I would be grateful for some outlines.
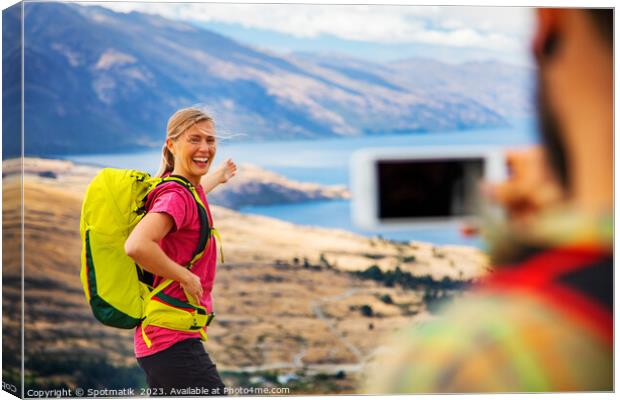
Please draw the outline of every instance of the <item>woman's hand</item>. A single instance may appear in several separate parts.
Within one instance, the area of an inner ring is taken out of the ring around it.
[[[200,278],[189,270],[185,269],[186,273],[185,275],[179,282],[181,286],[186,292],[189,295],[193,296],[197,302],[200,302],[203,293],[203,289],[202,284]]]
[[[236,175],[237,170],[237,166],[231,159],[227,159],[225,162],[217,166],[217,167],[213,172],[206,175],[201,179],[201,184],[205,193],[209,193],[217,186],[226,182]]]
[[[129,236],[125,244],[125,250],[128,256],[130,257],[144,269],[156,275],[176,281],[185,289],[187,293],[194,296],[198,302],[202,296],[203,290],[200,278],[186,268],[175,262],[166,255],[159,245],[162,238],[171,230],[174,225],[172,217],[165,213],[148,213],[136,226]]]
[[[236,175],[237,167],[233,160],[229,158],[223,163],[219,165],[216,169],[215,173],[218,178],[218,183],[225,183],[229,180]]]

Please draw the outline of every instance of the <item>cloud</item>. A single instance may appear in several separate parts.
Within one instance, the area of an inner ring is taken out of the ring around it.
[[[120,3],[99,3],[118,12],[140,11],[179,20],[236,24],[249,28],[273,31],[301,38],[316,38],[323,35],[329,35],[348,40],[381,43],[417,43],[499,50],[520,49],[527,40],[531,27],[531,9],[512,7],[468,7],[357,5],[258,4],[152,3]]]

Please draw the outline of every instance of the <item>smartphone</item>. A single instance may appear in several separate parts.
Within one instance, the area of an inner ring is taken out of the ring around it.
[[[353,222],[362,228],[371,229],[407,226],[423,223],[452,223],[456,221],[471,221],[477,218],[482,202],[480,196],[480,185],[482,181],[495,182],[505,180],[506,170],[502,150],[485,147],[465,147],[450,149],[442,147],[405,148],[366,149],[355,152],[351,158],[350,179],[352,205],[351,209]]]

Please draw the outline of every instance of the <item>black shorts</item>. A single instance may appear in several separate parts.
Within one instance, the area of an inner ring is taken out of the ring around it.
[[[139,365],[145,372],[149,388],[148,393],[152,396],[172,396],[177,397],[186,395],[196,397],[201,397],[207,395],[225,395],[224,391],[225,387],[217,371],[216,366],[205,351],[200,339],[191,338],[181,341],[162,351],[146,357],[137,358]]]

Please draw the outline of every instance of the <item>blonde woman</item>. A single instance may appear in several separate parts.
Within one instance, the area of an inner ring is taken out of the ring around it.
[[[215,240],[209,239],[202,257],[196,261],[191,270],[184,267],[191,260],[198,245],[201,227],[196,201],[190,191],[174,181],[159,186],[150,193],[146,202],[147,213],[131,233],[125,244],[126,253],[143,268],[154,275],[154,287],[166,279],[173,279],[173,283],[163,290],[165,294],[184,302],[188,300],[186,294],[193,296],[209,313],[213,310],[211,293],[215,277],[217,253]],[[139,364],[145,372],[151,395],[180,395],[171,389],[204,388],[200,395],[208,394],[223,395],[224,385],[215,366],[204,349],[198,333],[174,330],[149,325],[144,328],[150,340],[150,347],[145,343],[141,325],[137,327],[134,337],[135,354]],[[227,182],[236,172],[236,165],[229,159],[212,173],[206,175],[216,154],[217,142],[214,121],[208,114],[196,108],[186,108],[176,112],[168,121],[167,134],[159,176],[173,175],[184,178],[194,186],[205,207],[210,227],[213,222],[205,194],[221,183]]]

